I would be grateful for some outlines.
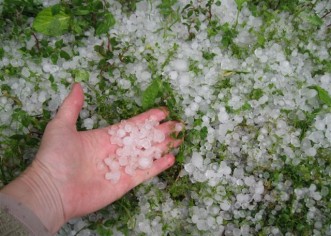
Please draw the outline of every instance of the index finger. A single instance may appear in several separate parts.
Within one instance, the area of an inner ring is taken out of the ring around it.
[[[126,121],[134,123],[142,123],[146,120],[152,117],[157,121],[159,122],[163,120],[168,116],[169,112],[167,108],[165,107],[160,107],[158,108],[154,108],[142,113],[135,116],[126,120],[122,120],[122,121]],[[105,127],[100,129],[104,132],[108,132],[109,128],[110,128],[113,126],[117,127],[116,126],[120,123],[116,123]]]
[[[167,108],[165,107],[161,107],[157,108],[154,108],[147,111],[131,118],[126,121],[137,123],[143,122],[148,119],[152,117],[159,122],[163,120],[168,116],[169,112]]]

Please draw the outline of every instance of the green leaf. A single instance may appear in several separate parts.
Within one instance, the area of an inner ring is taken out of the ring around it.
[[[226,48],[231,44],[233,43],[233,39],[238,35],[238,33],[235,28],[233,28],[228,24],[230,23],[226,23],[221,26],[221,31],[222,29],[223,33],[221,41],[222,45]]]
[[[320,17],[316,14],[309,16],[307,19],[311,24],[316,26],[318,27],[322,26],[324,22],[323,21],[321,17]]]
[[[51,60],[53,64],[56,64],[58,60],[58,55],[55,53],[54,52],[51,56]]]
[[[329,107],[331,108],[331,98],[328,92],[324,89],[319,86],[315,85],[313,86],[309,86],[308,88],[316,90],[318,94],[319,99]]]
[[[160,79],[154,79],[152,82],[143,93],[142,96],[142,107],[145,109],[151,108],[154,104],[156,98],[161,90],[162,85]]]
[[[207,60],[212,60],[216,55],[217,54],[208,51],[204,51],[202,52],[203,54],[203,58]]]
[[[61,11],[61,5],[57,4],[55,5],[54,5],[51,7],[52,15],[56,15],[60,13]]]
[[[74,11],[74,15],[80,16],[84,16],[90,14],[91,13],[90,10],[82,8],[80,9],[78,9]]]
[[[60,53],[60,57],[66,60],[69,60],[71,58],[69,54],[63,50],[61,50]]]
[[[0,48],[0,58],[1,60],[4,56],[4,49],[2,48]]]
[[[253,89],[249,96],[250,99],[254,100],[258,100],[262,97],[264,93],[263,90],[258,88],[259,89]]]
[[[56,41],[55,45],[57,49],[58,48],[62,48],[64,44],[63,39]]]
[[[235,1],[237,5],[238,10],[241,11],[241,10],[243,6],[243,4],[248,0],[235,0]]]
[[[104,17],[104,20],[99,22],[99,23],[96,29],[96,35],[99,35],[107,33],[111,27],[112,28],[116,23],[116,21],[114,17],[111,13],[106,13]]]
[[[252,108],[250,104],[248,102],[244,102],[246,103],[239,109],[242,111],[250,110]]]
[[[65,13],[63,8],[62,7],[58,10],[53,6],[54,7],[49,7],[44,9],[40,12],[38,14],[35,19],[33,23],[33,27],[37,32],[50,36],[57,36],[61,35],[69,30],[69,28],[70,16]],[[52,13],[56,12],[56,14]]]
[[[76,82],[80,82],[85,81],[85,82],[89,80],[90,76],[88,72],[86,70],[80,69],[76,69],[75,71],[74,69],[72,73],[75,81]]]

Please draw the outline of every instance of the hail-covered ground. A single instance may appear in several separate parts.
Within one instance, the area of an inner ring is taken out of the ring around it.
[[[277,4],[272,1],[238,1],[232,0],[210,1],[185,0],[171,1],[130,1],[137,7],[128,13],[117,1],[107,0],[116,22],[107,35],[96,36],[92,27],[77,38],[73,33],[52,37],[31,31],[33,16],[23,23],[27,32],[18,33],[12,30],[18,22],[8,22],[0,40],[0,127],[1,155],[5,156],[17,142],[33,142],[17,152],[22,156],[0,159],[10,167],[1,169],[3,183],[11,167],[19,164],[13,158],[28,160],[35,154],[41,134],[33,131],[44,127],[68,92],[74,80],[82,82],[85,92],[85,102],[78,125],[80,129],[99,128],[136,114],[151,106],[167,105],[173,117],[185,123],[184,142],[178,151],[177,162],[173,168],[135,189],[122,199],[100,211],[71,221],[62,228],[58,235],[322,235],[331,235],[331,66],[331,1],[295,1],[295,5],[281,1]],[[54,0],[41,1],[45,8],[60,2]],[[38,50],[46,52],[39,57]],[[18,168],[11,176],[23,170]]]

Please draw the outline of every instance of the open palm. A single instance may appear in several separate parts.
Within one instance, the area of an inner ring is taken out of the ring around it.
[[[65,222],[73,217],[80,216],[97,210],[117,200],[131,189],[145,180],[150,178],[158,174],[173,165],[175,157],[171,154],[167,154],[162,157],[154,162],[152,168],[145,170],[137,170],[135,176],[130,176],[123,171],[119,182],[115,184],[105,179],[105,174],[108,170],[102,161],[110,154],[115,154],[117,146],[110,143],[109,139],[108,128],[102,128],[89,131],[78,132],[76,129],[76,121],[83,104],[83,92],[80,84],[75,84],[69,96],[65,99],[56,116],[48,125],[45,131],[41,146],[38,152],[34,165],[46,172],[51,178],[61,198],[64,214]],[[165,141],[159,144],[160,149],[165,153],[167,153],[169,146],[177,147],[182,141],[171,138],[169,135],[174,129],[177,122],[173,121],[169,121],[159,125],[157,128],[163,131],[166,136]],[[164,109],[153,109],[130,119],[131,121],[138,122],[143,121],[151,116],[157,117],[158,121],[165,119],[168,112]]]

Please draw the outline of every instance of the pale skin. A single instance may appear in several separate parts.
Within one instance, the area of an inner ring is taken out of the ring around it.
[[[110,144],[108,131],[109,127],[80,132],[76,128],[76,122],[83,105],[84,98],[83,91],[80,85],[76,83],[69,94],[60,107],[55,117],[47,126],[37,156],[29,168],[15,180],[3,188],[1,192],[14,198],[34,212],[51,233],[56,233],[64,223],[72,218],[88,214],[108,205],[120,198],[130,190],[144,181],[160,173],[173,165],[175,160],[174,155],[167,153],[170,147],[178,147],[182,141],[169,137],[178,122],[170,121],[161,124],[157,127],[166,134],[166,140],[159,146],[166,155],[154,162],[152,168],[145,170],[137,170],[134,176],[126,175],[123,169],[119,182],[115,184],[105,179],[105,174],[108,170],[103,163],[104,158],[115,153],[117,146]],[[130,121],[137,122],[143,121],[151,116],[156,117],[160,121],[164,120],[168,114],[166,108],[156,108],[129,119]]]

